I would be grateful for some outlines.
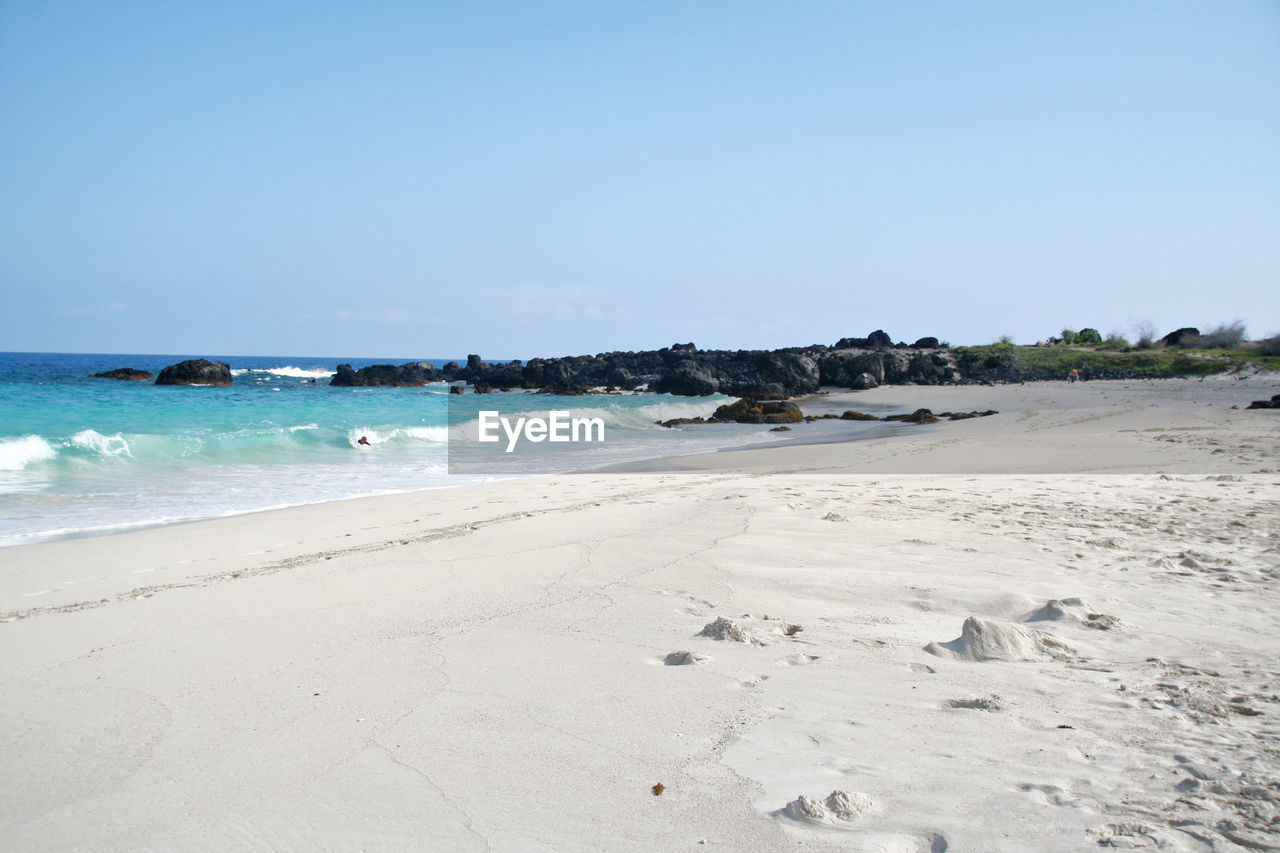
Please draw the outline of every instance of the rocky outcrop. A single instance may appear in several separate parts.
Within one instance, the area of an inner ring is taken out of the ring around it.
[[[934,415],[932,411],[926,408],[920,408],[909,414],[890,415],[883,418],[886,421],[899,421],[918,424],[924,424],[937,423],[939,419]]]
[[[155,379],[155,375],[148,371],[132,368],[119,368],[108,371],[92,374],[92,378],[103,378],[124,381],[150,381]]]
[[[651,386],[651,390],[660,393],[666,393],[684,396],[706,396],[716,393],[720,388],[720,383],[708,369],[701,367],[692,359],[683,359],[664,372]]]
[[[710,418],[678,418],[658,423],[666,428],[690,424],[718,424],[731,423],[754,424],[781,424],[801,422],[805,419],[800,409],[792,403],[784,400],[759,400],[743,398],[733,403],[719,406]]]
[[[1199,329],[1194,327],[1183,327],[1169,333],[1160,339],[1159,343],[1167,347],[1175,347],[1192,346],[1199,338],[1201,334]]]
[[[803,421],[803,414],[798,407],[788,401],[780,401],[741,399],[734,403],[719,406],[709,422],[728,422],[752,424],[771,424],[794,423]]]
[[[868,376],[869,380],[862,380],[863,387],[874,387],[885,381],[884,354],[879,352],[870,352],[863,349],[839,349],[820,354],[817,359],[820,373],[820,381],[822,385],[843,387],[856,387],[860,376]]]
[[[952,384],[960,382],[962,375],[951,352],[945,349],[923,349],[895,347],[872,350],[852,348],[829,350],[817,355],[822,385],[853,388],[860,390],[876,387],[881,384],[919,384],[923,385]]]
[[[717,393],[752,399],[813,393],[823,386],[864,389],[887,383],[940,384],[959,381],[961,375],[949,350],[942,348],[921,348],[892,344],[887,334],[879,329],[865,338],[843,338],[835,349],[820,345],[776,350],[700,350],[692,343],[677,344],[655,351],[619,352],[492,363],[470,354],[465,365],[451,362],[438,370],[427,363],[375,365],[357,370],[342,364],[330,383],[339,386],[420,385],[440,381],[479,383],[494,388],[540,389],[556,393],[587,393],[592,389],[648,390],[685,396],[704,396]]]
[[[1251,402],[1247,409],[1280,409],[1280,394],[1271,396],[1270,400],[1259,400]]]
[[[946,412],[938,413],[937,417],[940,419],[945,418],[951,420],[961,420],[979,417],[985,417],[998,414],[997,410],[986,410],[984,411],[956,412]]]
[[[832,419],[851,421],[886,421],[919,424],[933,424],[943,419],[960,420],[999,414],[995,410],[964,412],[944,412],[935,414],[929,409],[918,409],[913,412],[886,416],[882,418],[875,415],[849,410],[840,415],[832,413],[804,416],[795,404],[785,401],[741,399],[734,403],[720,406],[710,418],[677,418],[657,423],[667,428],[695,424],[749,423],[754,424],[809,422]]]
[[[855,349],[878,348],[888,348],[893,346],[892,339],[882,330],[876,330],[865,338],[842,338],[834,345],[833,349]]]
[[[419,386],[444,379],[442,372],[429,362],[414,362],[397,366],[386,364],[371,365],[355,371],[350,364],[340,364],[330,382],[331,386],[348,387],[406,387]]]
[[[155,385],[191,385],[214,386],[230,386],[233,380],[228,363],[195,358],[165,367],[156,379]]]

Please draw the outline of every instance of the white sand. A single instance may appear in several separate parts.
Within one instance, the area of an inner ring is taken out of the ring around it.
[[[1280,390],[1278,382],[1125,382],[953,388],[884,388],[848,397],[851,409],[872,402],[955,410],[998,408],[1000,416],[936,425],[897,439],[717,454],[681,461],[682,472],[561,477],[354,501],[0,551],[0,757],[0,848],[7,850],[1084,850],[1103,845],[1189,850],[1275,849],[1280,838],[1280,412],[1242,409]]]

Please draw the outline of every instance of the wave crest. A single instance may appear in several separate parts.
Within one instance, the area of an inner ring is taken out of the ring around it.
[[[126,457],[132,459],[133,457],[128,441],[119,433],[109,436],[97,432],[91,429],[86,429],[74,434],[71,439],[71,447],[90,455],[107,458],[119,458]]]
[[[239,368],[230,370],[233,376],[241,376],[253,374],[267,374],[284,377],[310,379],[328,378],[334,376],[337,371],[323,367],[313,367],[307,368],[290,365],[278,366],[280,367],[262,368]]]
[[[418,443],[443,443],[448,441],[449,429],[444,426],[420,427],[414,426],[379,430],[368,427],[358,427],[347,431],[347,442],[354,448],[360,448],[360,438],[366,438],[369,446]]]
[[[56,449],[38,435],[26,435],[16,438],[0,440],[0,470],[13,471],[20,471],[32,464],[51,459],[57,455]]]

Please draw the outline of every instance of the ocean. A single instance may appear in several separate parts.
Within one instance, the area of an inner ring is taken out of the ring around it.
[[[336,366],[428,360],[440,365],[452,359],[399,359],[35,353],[0,353],[0,547],[361,496],[464,485],[491,479],[589,468],[777,441],[781,437],[764,426],[728,425],[665,430],[654,421],[709,415],[729,397],[688,398],[654,394],[567,396],[522,394],[450,395],[444,383],[416,388],[339,388],[328,385]],[[460,474],[449,470],[450,405],[454,433],[476,411],[500,399],[507,410],[542,411],[561,409],[604,419],[608,441],[563,452],[512,458],[500,469]],[[92,378],[90,374],[127,366],[157,373],[164,367],[195,356],[228,362],[235,378],[232,387],[185,387]],[[822,429],[853,435],[869,425],[826,421]]]

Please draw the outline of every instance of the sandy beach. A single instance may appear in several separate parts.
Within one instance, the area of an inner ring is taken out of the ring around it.
[[[1243,408],[1280,391],[1280,381],[1226,379],[883,388],[822,399],[822,405],[885,405],[1000,414],[924,427],[894,438],[725,452],[672,461],[670,470],[547,477],[341,502],[0,550],[0,756],[0,846],[7,850],[692,850],[1041,851],[1125,847],[1196,851],[1280,849],[1280,411]]]

